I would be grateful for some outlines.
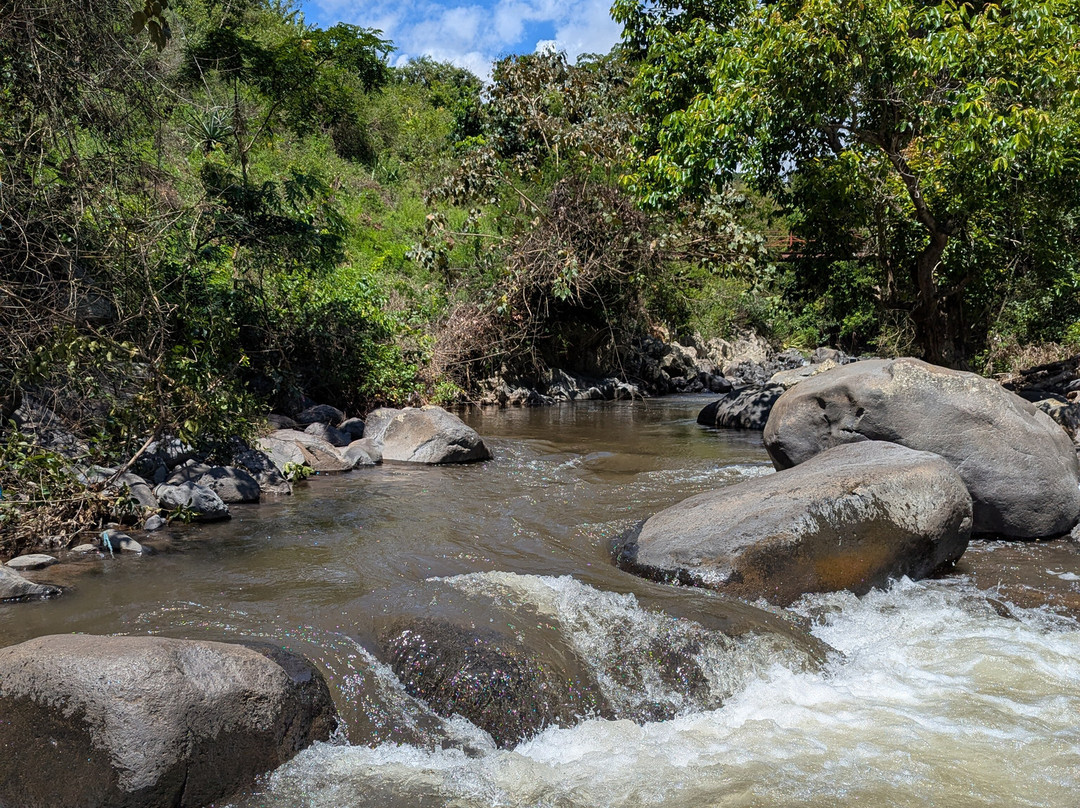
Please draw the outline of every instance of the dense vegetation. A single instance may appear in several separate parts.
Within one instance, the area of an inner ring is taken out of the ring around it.
[[[494,64],[490,86],[458,68],[424,59],[390,68],[393,45],[378,32],[341,24],[322,31],[282,0],[149,0],[139,9],[118,0],[2,0],[0,27],[0,422],[22,402],[62,414],[69,455],[120,466],[156,435],[176,433],[212,452],[228,436],[252,434],[262,413],[315,399],[359,413],[376,404],[467,399],[492,374],[526,379],[551,366],[596,373],[616,371],[641,335],[713,337],[749,327],[787,345],[837,344],[850,351],[919,352],[940,361],[1000,368],[1004,345],[1079,341],[1077,228],[1080,158],[1076,3],[1055,0],[966,5],[916,2],[616,2],[615,14],[627,26],[624,47],[571,64],[558,52],[509,57]],[[0,434],[0,487],[27,502],[71,502],[62,519],[92,516],[63,459],[7,426]],[[0,525],[33,521],[0,502]]]

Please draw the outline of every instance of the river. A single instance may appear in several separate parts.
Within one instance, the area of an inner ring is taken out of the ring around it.
[[[609,564],[609,542],[632,524],[694,493],[772,472],[758,433],[706,431],[694,422],[707,397],[675,397],[656,400],[469,412],[464,416],[493,449],[493,461],[462,467],[386,466],[311,480],[292,496],[256,506],[237,506],[228,524],[171,527],[156,543],[158,554],[65,564],[72,590],[54,601],[0,606],[3,645],[50,633],[149,633],[202,638],[264,637],[306,654],[323,668],[346,725],[336,743],[317,744],[262,781],[236,808],[311,806],[950,806],[1075,806],[1080,788],[1080,623],[1045,609],[1020,606],[965,571],[935,580],[898,583],[860,598],[843,593],[804,597],[789,612],[829,649],[818,664],[793,664],[791,657],[750,642],[699,658],[716,699],[696,702],[650,693],[675,705],[667,720],[589,719],[545,732],[502,750],[466,721],[430,716],[404,695],[389,669],[367,653],[360,628],[374,593],[439,577],[461,590],[498,586],[548,600],[568,625],[567,612],[588,613],[592,635],[569,638],[583,654],[611,654],[612,636],[622,645],[687,622],[656,621],[656,598]],[[674,611],[684,618],[712,607],[689,592]],[[366,721],[386,728],[370,745],[349,745]],[[713,625],[741,608],[717,605]]]

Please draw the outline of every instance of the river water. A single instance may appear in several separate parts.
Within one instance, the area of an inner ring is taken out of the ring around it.
[[[387,466],[312,480],[287,499],[239,508],[228,524],[169,528],[154,556],[99,559],[51,568],[72,590],[56,601],[0,606],[3,645],[50,633],[149,633],[214,639],[267,638],[310,656],[325,673],[346,724],[336,742],[316,745],[265,779],[235,808],[321,806],[1062,806],[1080,805],[1080,623],[1042,608],[1025,608],[963,573],[923,582],[902,581],[858,599],[845,593],[804,597],[784,618],[689,591],[670,593],[611,567],[609,542],[639,520],[694,493],[772,472],[758,433],[704,430],[694,422],[707,397],[469,412],[464,416],[493,449],[493,461],[462,467]],[[362,626],[383,591],[495,596],[502,603],[527,602],[591,668],[620,718],[587,718],[503,748],[461,717],[439,717],[406,693],[390,669],[373,655]],[[692,658],[705,686],[691,699],[645,659],[659,640]],[[648,720],[638,706],[665,704],[664,720]]]

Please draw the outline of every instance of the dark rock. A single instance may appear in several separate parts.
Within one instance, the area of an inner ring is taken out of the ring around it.
[[[307,661],[276,648],[150,637],[113,637],[64,635],[43,637],[0,650],[0,792],[0,805],[28,808],[173,806],[195,808],[223,799],[252,784],[256,776],[276,768],[315,740],[326,740],[335,726],[334,709],[324,680]]]
[[[957,560],[966,549],[971,529],[971,500],[959,475],[946,460],[927,452],[917,452],[888,442],[866,442],[829,449],[792,469],[696,495],[648,519],[617,553],[618,566],[654,579],[707,587],[751,601],[761,597],[778,606],[786,606],[805,593],[846,589],[861,594],[898,576],[921,578]]]
[[[827,448],[846,443],[881,439],[943,456],[957,468],[974,501],[974,531],[1020,538],[1060,535],[1069,531],[1080,518],[1080,471],[1075,450],[1067,434],[1044,413],[992,381],[970,373],[948,370],[913,359],[859,361],[810,378],[785,393],[775,404],[764,433],[765,445],[777,469],[800,464]]]
[[[215,492],[222,501],[227,504],[246,503],[254,503],[259,501],[261,492],[259,483],[245,470],[234,467],[214,467],[200,475],[195,482]]]
[[[175,485],[186,482],[197,482],[199,478],[211,471],[214,467],[209,464],[193,460],[189,460],[175,467],[165,481],[166,484]]]
[[[182,482],[178,484],[163,484],[157,487],[154,492],[162,508],[168,511],[184,508],[191,512],[195,521],[214,521],[230,517],[229,509],[213,490],[193,482]]]
[[[158,465],[163,465],[170,470],[191,460],[197,459],[198,455],[194,447],[175,437],[167,436],[150,444],[144,452],[136,462],[136,469],[142,477],[151,478]]]
[[[351,440],[357,440],[364,437],[365,422],[359,418],[349,418],[341,423],[338,428],[343,432],[351,436]]]
[[[369,414],[365,430],[366,436],[381,446],[384,460],[433,464],[474,462],[488,459],[492,456],[479,435],[457,417],[439,407],[427,406],[419,409],[413,408],[396,409],[382,408]]]
[[[1035,403],[1036,408],[1046,413],[1057,423],[1074,439],[1080,430],[1080,404],[1051,398],[1041,400]]]
[[[233,456],[234,465],[246,469],[256,481],[262,494],[279,495],[287,495],[292,493],[292,486],[279,470],[272,459],[265,452],[245,447],[238,447]],[[303,458],[301,453],[301,463]]]
[[[354,439],[351,434],[335,427],[330,426],[324,423],[312,423],[305,427],[303,431],[307,434],[317,437],[336,447],[341,447],[348,446]]]
[[[748,387],[734,389],[723,397],[702,409],[697,418],[697,423],[705,426],[721,428],[735,428],[759,430],[764,429],[772,407],[785,389],[780,386],[769,386],[764,388]]]
[[[336,426],[345,420],[345,414],[340,410],[332,406],[324,404],[318,404],[306,408],[295,416],[295,422],[301,426],[306,426],[315,423],[324,423],[332,426]]]
[[[56,587],[35,583],[25,578],[14,570],[9,568],[5,565],[0,565],[0,601],[19,600],[28,600],[52,597],[60,594],[60,590]],[[0,721],[0,727],[4,723]]]
[[[266,419],[269,425],[275,430],[282,429],[296,429],[300,425],[294,420],[287,416],[279,414],[269,414]]]

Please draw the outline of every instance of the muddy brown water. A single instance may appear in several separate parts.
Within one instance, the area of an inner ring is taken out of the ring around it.
[[[763,651],[744,666],[721,707],[688,706],[668,721],[587,720],[573,727],[551,729],[511,750],[496,750],[460,718],[444,722],[437,741],[417,728],[419,718],[374,717],[413,728],[373,745],[319,744],[276,772],[238,806],[444,805],[469,806],[754,806],[821,805],[1075,806],[1080,782],[1080,630],[1073,616],[1080,601],[1080,565],[1069,543],[988,544],[975,543],[953,574],[929,582],[902,582],[859,599],[844,593],[804,597],[790,612],[837,652],[818,668],[793,667]],[[464,416],[487,440],[495,459],[466,467],[386,466],[312,480],[290,497],[236,509],[230,523],[167,528],[154,556],[95,559],[51,568],[33,576],[71,587],[56,601],[0,606],[0,646],[51,633],[154,633],[194,637],[263,636],[307,654],[323,668],[344,714],[394,710],[399,687],[354,639],[365,597],[385,588],[447,576],[463,587],[505,585],[564,610],[588,607],[590,622],[575,646],[600,655],[614,631],[657,631],[634,603],[687,616],[708,609],[710,628],[763,619],[714,602],[650,594],[609,564],[609,542],[640,519],[695,493],[772,472],[757,432],[704,430],[694,419],[709,397],[676,397],[643,402],[593,403],[531,409],[471,411]],[[387,694],[376,710],[363,695],[377,684]],[[732,660],[698,657],[720,675]],[[468,739],[469,755],[444,740],[455,733]],[[607,594],[638,591],[637,600]]]

